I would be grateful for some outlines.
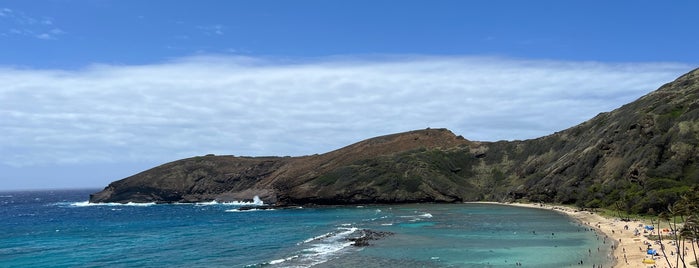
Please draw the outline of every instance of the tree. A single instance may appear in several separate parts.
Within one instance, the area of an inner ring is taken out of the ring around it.
[[[669,266],[673,268],[662,244],[661,229],[659,225],[662,222],[667,222],[672,232],[672,236],[677,250],[677,254],[675,260],[675,267],[679,267],[681,263],[683,268],[687,268],[687,257],[684,250],[688,243],[691,244],[694,254],[694,262],[699,264],[699,259],[696,252],[699,247],[699,185],[694,185],[692,190],[684,194],[675,202],[667,207],[666,211],[659,214],[658,219],[658,238],[661,243],[661,249]]]

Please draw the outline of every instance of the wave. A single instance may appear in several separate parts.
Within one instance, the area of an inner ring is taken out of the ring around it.
[[[349,236],[360,230],[355,227],[339,227],[335,231],[309,238],[297,244],[305,247],[295,254],[285,258],[277,259],[259,264],[259,266],[263,266],[272,265],[280,267],[309,267],[326,262],[352,245],[354,242],[348,240]]]
[[[204,206],[246,206],[255,205],[254,202],[235,201],[229,202],[219,202],[215,200],[208,202],[188,203],[176,203],[174,204],[183,205],[187,205]]]
[[[309,243],[314,241],[319,240],[330,237],[335,234],[333,233],[335,232],[330,232],[328,233],[314,237],[304,240],[304,241],[297,244],[298,245]]]
[[[299,255],[296,255],[286,258],[283,259],[273,260],[265,264],[273,265],[278,264],[284,263],[283,262],[295,259],[299,257]]]
[[[141,207],[145,207],[155,205],[157,204],[153,202],[149,203],[136,203],[132,202],[126,203],[92,203],[88,201],[83,201],[81,202],[56,203],[59,205],[66,205],[73,207],[83,207],[104,206],[126,206]]]
[[[203,202],[193,203],[197,206],[221,205],[228,206],[263,206],[265,205],[263,201],[258,197],[260,196],[254,196],[252,202],[242,201],[220,202],[219,202],[215,200],[208,202]],[[187,203],[178,203],[181,204],[189,204]]]
[[[171,203],[174,205],[183,205],[206,206],[264,206],[264,202],[257,196],[255,196],[252,202],[239,201],[225,202],[219,202],[215,200],[207,202],[189,203]],[[70,203],[60,202],[56,205],[68,205],[74,207],[81,207],[104,206],[126,206],[143,207],[155,205],[157,204],[155,202],[143,203],[136,203],[132,202],[124,203],[92,203],[88,201],[84,201],[80,202],[68,202]],[[162,205],[168,205],[167,203]]]
[[[421,221],[422,219],[431,218],[434,216],[430,213],[424,213],[416,211],[414,212],[417,213],[421,213],[423,214],[415,215],[411,215],[401,216],[397,216],[400,218],[404,218],[409,219],[409,221],[413,222],[417,221]]]
[[[359,229],[355,227],[345,228],[347,227],[340,227],[338,232],[324,239],[318,240],[318,243],[312,243],[312,247],[307,250],[306,258],[311,261],[310,266],[326,262],[331,256],[355,243],[346,239]]]

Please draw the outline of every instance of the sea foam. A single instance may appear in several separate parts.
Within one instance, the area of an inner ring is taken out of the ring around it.
[[[214,200],[208,202],[188,203],[174,203],[172,204],[179,205],[210,206],[263,206],[264,202],[258,196],[254,196],[253,201],[251,202],[239,201],[225,202],[221,202]],[[92,203],[88,201],[83,201],[81,202],[71,202],[67,203],[63,202],[55,203],[58,205],[68,205],[72,207],[81,207],[104,206],[126,206],[143,207],[155,205],[157,204],[155,202],[141,203],[130,202],[126,203],[117,203],[113,202],[105,203]]]
[[[333,258],[336,254],[349,247],[354,243],[348,240],[347,238],[360,229],[354,227],[339,227],[335,231],[309,238],[297,244],[298,245],[307,245],[307,247],[301,250],[298,254],[282,259],[276,259],[262,264],[275,265],[284,263],[283,267],[308,267],[324,263]]]
[[[219,206],[217,205],[224,206],[239,206],[254,205],[254,203],[252,202],[237,201],[225,202],[219,202],[215,200],[207,202],[202,202],[194,203],[195,206]],[[187,205],[191,203],[176,203],[178,204],[182,204]]]
[[[88,201],[84,201],[82,202],[71,202],[66,204],[72,207],[83,207],[104,206],[128,206],[141,207],[145,207],[155,205],[157,204],[153,202],[147,203],[136,203],[132,202],[124,203],[92,203]],[[67,203],[65,203],[58,203],[59,205],[63,205]]]

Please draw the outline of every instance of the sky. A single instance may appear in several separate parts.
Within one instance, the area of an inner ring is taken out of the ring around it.
[[[426,128],[446,128],[470,140],[486,141],[531,139],[561,131],[643,96],[680,75],[699,67],[699,24],[695,18],[699,1],[380,1],[263,1],[0,0],[0,190],[79,188],[101,188],[114,181],[170,161],[205,154],[249,156],[299,156],[326,152],[375,136]]]

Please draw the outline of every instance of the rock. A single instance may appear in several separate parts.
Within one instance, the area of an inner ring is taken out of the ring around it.
[[[260,206],[242,206],[237,209],[239,211],[260,210],[265,210],[274,209],[274,206],[262,205]]]
[[[352,245],[357,247],[361,247],[370,246],[369,241],[374,240],[379,240],[389,236],[395,235],[391,232],[381,231],[375,231],[367,229],[362,229],[360,236],[348,238],[347,240],[354,242]]]

